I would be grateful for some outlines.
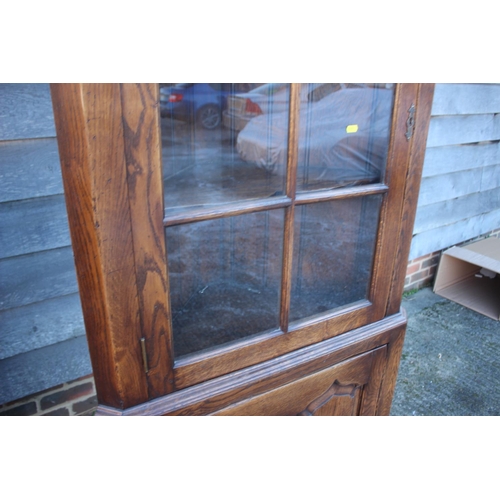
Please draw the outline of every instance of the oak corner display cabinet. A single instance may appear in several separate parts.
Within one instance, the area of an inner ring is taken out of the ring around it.
[[[389,415],[406,326],[401,300],[417,200],[434,86],[430,84],[199,84],[53,84],[51,88],[68,214],[85,324],[99,403],[97,415]]]

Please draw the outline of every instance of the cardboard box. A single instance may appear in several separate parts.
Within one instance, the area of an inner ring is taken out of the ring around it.
[[[461,247],[454,247],[445,251],[441,258],[434,286],[435,293],[496,320],[500,320],[500,238],[489,238]]]

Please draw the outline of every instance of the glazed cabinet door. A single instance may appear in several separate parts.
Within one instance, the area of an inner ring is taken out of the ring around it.
[[[198,84],[162,85],[160,93],[165,230],[172,324],[175,388],[180,389],[259,363],[384,318],[392,280],[400,219],[411,142],[406,135],[409,111],[419,98],[419,85],[337,83],[333,84]]]

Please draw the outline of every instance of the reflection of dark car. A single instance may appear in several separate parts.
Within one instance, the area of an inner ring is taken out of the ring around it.
[[[289,97],[289,84],[283,83],[267,83],[256,88],[248,92],[235,95],[228,97],[227,108],[223,113],[223,122],[224,126],[236,131],[242,130],[251,119],[255,117],[263,114],[283,112],[288,109]]]
[[[306,170],[317,180],[329,180],[335,184],[372,182],[379,177],[384,164],[388,146],[393,93],[390,89],[380,88],[357,87],[359,88],[341,88],[318,96],[310,101],[300,113],[298,160],[299,169]],[[237,137],[236,148],[242,159],[275,174],[286,165],[288,122],[288,112],[274,114],[272,121],[263,114],[250,120]]]
[[[197,124],[206,129],[215,129],[220,125],[222,117],[222,111],[226,108],[228,96],[238,92],[247,92],[259,84],[223,83],[180,83],[175,85],[160,88],[160,108],[162,117],[169,117],[183,121]]]

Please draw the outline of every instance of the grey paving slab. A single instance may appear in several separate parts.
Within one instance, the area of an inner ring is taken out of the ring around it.
[[[500,416],[500,323],[434,294],[430,288],[426,288],[402,300],[408,315],[408,325],[391,413],[395,416],[488,416]]]

